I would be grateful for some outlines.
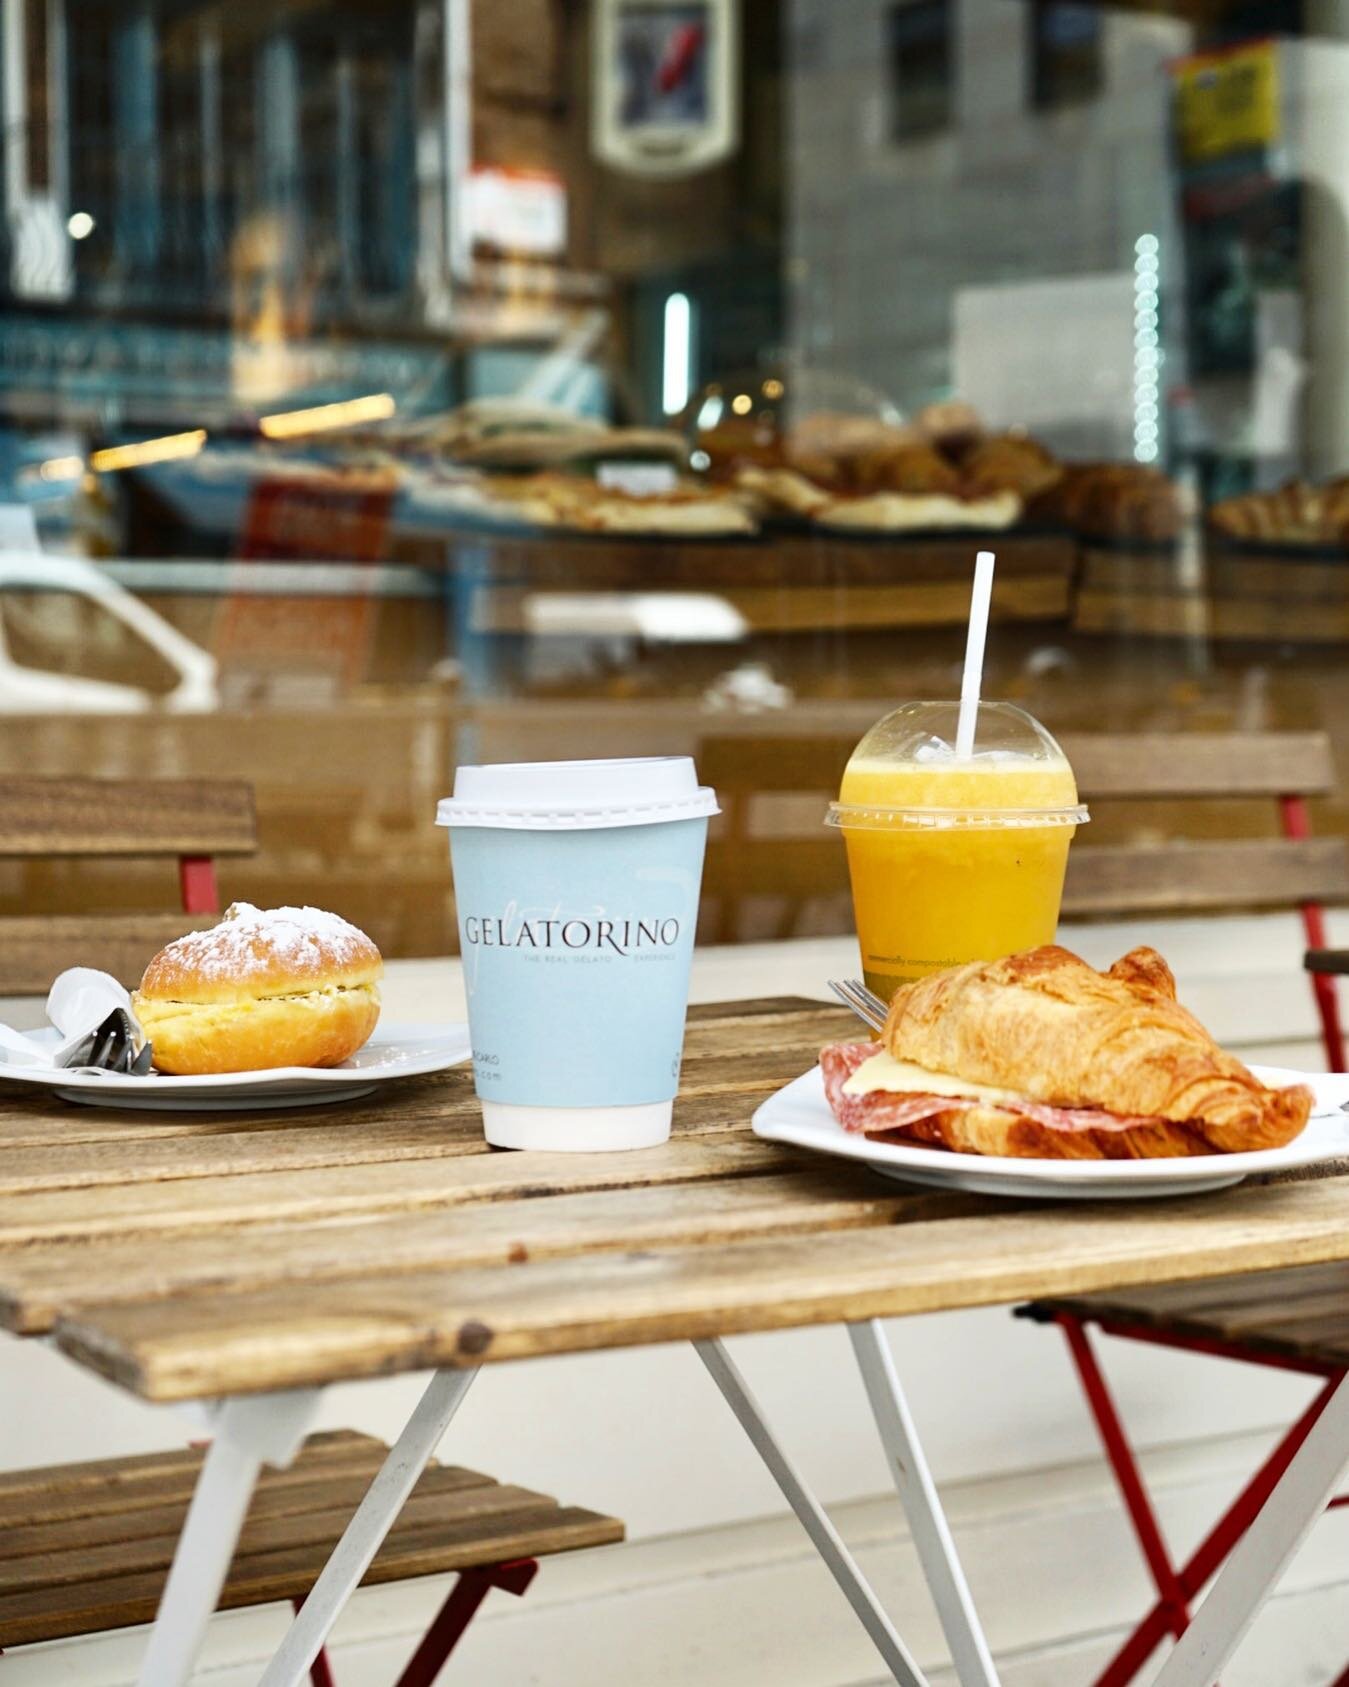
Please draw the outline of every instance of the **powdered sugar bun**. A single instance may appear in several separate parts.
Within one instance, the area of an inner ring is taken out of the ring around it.
[[[248,903],[233,903],[215,928],[188,934],[168,945],[150,962],[141,981],[140,994],[143,999],[210,1004],[234,1002],[301,992],[327,986],[346,988],[377,982],[383,975],[382,957],[372,940],[358,928],[334,914],[311,907],[283,907],[264,911]]]
[[[364,933],[338,916],[310,907],[261,910],[245,902],[232,905],[218,926],[177,939],[150,962],[132,1005],[152,1044],[155,1067],[162,1072],[191,1075],[271,1069],[282,1066],[333,1066],[343,1062],[368,1039],[379,1017],[378,982],[384,969],[378,949]]]

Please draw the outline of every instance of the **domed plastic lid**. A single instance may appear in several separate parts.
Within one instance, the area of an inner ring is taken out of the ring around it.
[[[849,771],[881,779],[890,767],[902,774],[913,799],[895,806],[834,802],[830,807],[826,823],[851,829],[1074,826],[1089,820],[1088,808],[1078,803],[1071,769],[1057,740],[1033,717],[1013,704],[980,702],[972,755],[961,758],[955,748],[960,705],[954,702],[915,702],[904,705],[882,718],[859,742],[849,762]],[[943,789],[948,772],[951,776],[950,799]]]
[[[472,765],[461,765],[456,772],[453,796],[442,800],[437,807],[437,825],[495,827],[517,830],[578,830],[637,825],[709,816],[719,812],[714,791],[698,784],[694,763],[690,757],[653,757]]]

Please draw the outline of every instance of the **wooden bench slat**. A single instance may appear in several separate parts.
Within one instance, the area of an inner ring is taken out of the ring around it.
[[[1070,855],[1062,909],[1066,917],[1111,916],[1167,911],[1181,913],[1228,908],[1285,907],[1300,900],[1338,902],[1349,899],[1349,842],[1342,838],[1324,837],[1301,840],[1267,839],[1169,843],[1152,847],[1102,847],[1075,849]]]
[[[140,1504],[142,1492],[149,1493],[151,1502],[194,1482],[205,1455],[199,1446],[179,1449],[0,1472],[0,1525],[18,1518],[28,1520],[48,1515],[47,1506],[60,1504],[62,1516],[85,1514],[77,1508],[87,1506],[90,1516],[110,1504]],[[345,1431],[316,1432],[307,1439],[302,1457],[285,1470],[268,1470],[269,1483],[311,1478],[316,1467],[335,1470],[367,1460],[381,1444],[373,1437]]]
[[[701,739],[696,756],[699,777],[724,799],[728,795],[738,799],[760,792],[820,793],[828,799],[836,795],[844,768],[862,734],[855,732],[796,736],[782,733],[710,734]]]
[[[812,822],[791,822],[780,836],[756,836],[753,810],[759,796],[817,796],[823,821],[825,801],[836,792],[856,737],[829,732],[805,736],[767,732],[710,734],[698,746],[701,775],[721,794],[724,812],[709,838],[704,881],[704,933],[719,942],[741,935],[744,915],[756,901],[778,904],[778,936],[790,935],[806,912],[845,924],[849,875],[840,840]],[[1069,919],[1163,912],[1181,914],[1349,901],[1349,841],[1334,836],[1294,842],[1280,837],[1130,846],[1095,845],[1088,831],[1072,851],[1062,913]],[[1323,732],[1067,734],[1062,738],[1084,800],[1155,799],[1200,800],[1325,794],[1336,789],[1336,774],[1328,736]]]
[[[204,855],[247,855],[258,847],[252,785],[242,780],[113,780],[0,776],[0,857]]]
[[[597,1245],[617,1249],[727,1242],[753,1236],[818,1232],[969,1212],[978,1203],[959,1192],[889,1190],[861,1168],[826,1166],[713,1183],[556,1196],[527,1204],[492,1202],[456,1208],[451,1229],[441,1211],[349,1223],[254,1226],[242,1251],[236,1238],[210,1233],[178,1235],[170,1242],[101,1243],[99,1280],[90,1280],[86,1245],[30,1247],[0,1258],[0,1323],[30,1335],[49,1328],[58,1308],[69,1310],[107,1295],[100,1283],[115,1280],[121,1300],[149,1300],[290,1282],[311,1283],[445,1266],[506,1264],[574,1254]]]
[[[362,1580],[368,1586],[472,1567],[614,1543],[624,1538],[621,1523],[580,1508],[554,1506],[542,1511],[509,1513],[486,1523],[397,1535],[392,1532]],[[148,1623],[154,1618],[165,1577],[145,1573],[105,1579],[88,1585],[36,1590],[0,1599],[0,1648]],[[244,1561],[222,1590],[219,1609],[234,1609],[306,1596],[323,1565],[310,1547]]]
[[[129,989],[138,986],[147,964],[162,947],[187,932],[215,925],[219,915],[196,916],[178,912],[107,915],[14,916],[0,919],[0,993],[45,995],[57,974],[71,966],[84,965],[108,972]]]
[[[8,1497],[16,1515],[0,1533],[0,1648],[144,1623],[154,1615],[204,1454],[200,1448],[114,1460],[22,1474],[46,1482],[43,1519],[23,1519],[17,1472]],[[390,1581],[614,1542],[624,1535],[620,1521],[472,1472],[433,1463],[426,1468],[365,1578],[366,1583]],[[305,1597],[386,1455],[385,1446],[371,1438],[342,1432],[313,1437],[290,1469],[262,1471],[220,1604],[230,1608]],[[119,1490],[151,1502],[82,1516],[81,1506],[100,1503]]]
[[[57,1322],[58,1343],[82,1363],[150,1399],[190,1398],[304,1385],[325,1379],[338,1367],[344,1377],[714,1335],[1068,1294],[1157,1277],[1159,1259],[1173,1280],[1343,1257],[1349,1177],[1225,1192],[1223,1225],[1214,1226],[1210,1199],[1084,1206],[1081,1211],[998,1211],[992,1215],[695,1247],[383,1277],[129,1305],[90,1306]]]
[[[1286,794],[1323,795],[1336,789],[1336,774],[1328,734],[1317,732],[1063,734],[1060,738],[1084,800],[1143,798],[1215,799]],[[714,734],[702,738],[697,754],[700,776],[721,793],[742,797],[762,792],[820,793],[832,799],[860,733],[807,736],[765,732],[750,734]]]
[[[1086,800],[1113,798],[1219,798],[1286,794],[1321,795],[1335,790],[1336,774],[1328,734],[1318,731],[1305,732],[1064,734],[1060,741],[1076,774],[1079,790]]]
[[[134,1528],[117,1538],[96,1542],[79,1538],[79,1523],[39,1531],[37,1539],[21,1556],[6,1551],[0,1562],[0,1601],[24,1592],[149,1571],[167,1571],[191,1496],[185,1496],[180,1507],[154,1514],[166,1524],[158,1533],[148,1534]],[[310,1506],[250,1511],[235,1554],[234,1569],[245,1571],[248,1561],[276,1553],[318,1547],[339,1537],[371,1481],[377,1462],[367,1468],[364,1482],[335,1493],[327,1503],[312,1489]],[[441,1522],[448,1528],[485,1522],[506,1513],[541,1512],[555,1503],[531,1491],[494,1482],[464,1489],[440,1482],[436,1469],[429,1468],[393,1526],[411,1534]]]
[[[88,1546],[178,1533],[194,1486],[180,1474],[156,1483],[144,1482],[91,1494],[54,1489],[30,1510],[16,1507],[0,1533],[0,1563],[44,1550],[48,1552],[71,1545]],[[265,1518],[330,1509],[346,1502],[349,1517],[369,1486],[372,1462],[383,1458],[383,1444],[372,1443],[371,1450],[349,1464],[311,1465],[290,1481],[259,1486],[250,1515]],[[437,1466],[437,1491],[450,1492],[491,1483],[493,1478],[461,1467]]]
[[[1048,1310],[1062,1309],[1082,1316],[1225,1342],[1241,1343],[1262,1351],[1349,1365],[1349,1261],[1294,1270],[1279,1270],[1192,1284],[1174,1284],[1048,1303]]]

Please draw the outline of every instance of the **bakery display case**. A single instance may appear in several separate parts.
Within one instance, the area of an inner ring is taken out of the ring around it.
[[[240,870],[240,895],[342,904],[390,953],[445,950],[454,938],[447,861],[425,820],[457,757],[629,752],[846,730],[900,697],[951,692],[977,547],[998,554],[987,683],[1058,729],[1325,726],[1349,757],[1339,645],[1349,630],[1349,24],[1336,6],[1257,0],[1104,5],[1085,0],[314,0],[230,10],[195,0],[48,0],[5,8],[0,304],[0,548],[53,559],[0,580],[0,760],[7,769],[240,773],[258,786],[263,849]],[[0,882],[5,906],[118,905],[129,885],[16,866]],[[123,626],[60,560],[132,597],[153,621]],[[180,709],[163,647],[212,676]]]

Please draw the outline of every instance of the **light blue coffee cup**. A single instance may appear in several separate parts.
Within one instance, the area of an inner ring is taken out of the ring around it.
[[[679,1073],[708,817],[718,811],[713,791],[700,787],[690,757],[460,766],[452,795],[438,806],[437,823],[448,827],[473,1053],[473,1072],[488,1141],[500,1147],[603,1151],[651,1146],[668,1139]]]

